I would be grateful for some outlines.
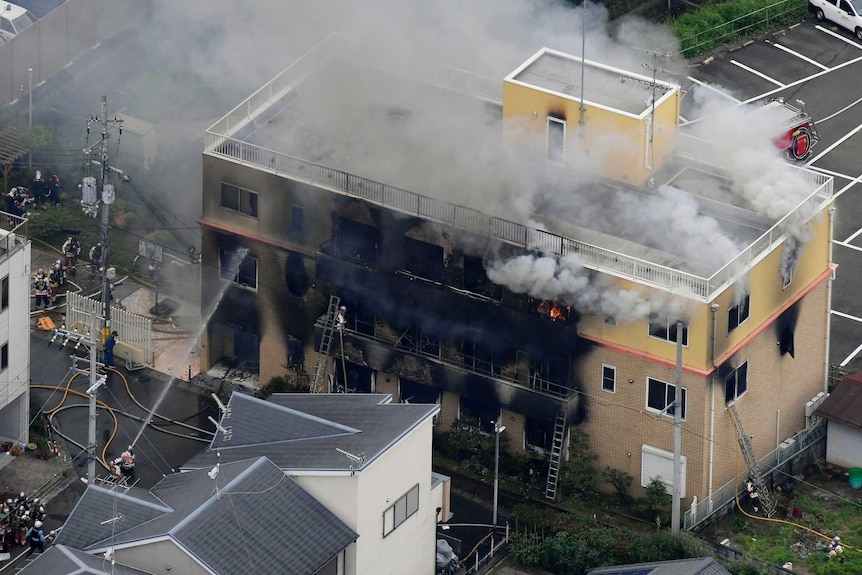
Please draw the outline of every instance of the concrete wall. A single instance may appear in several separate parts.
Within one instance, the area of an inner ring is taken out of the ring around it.
[[[862,430],[834,421],[828,421],[826,460],[831,463],[847,468],[856,467],[862,467]]]
[[[30,330],[31,286],[30,266],[31,258],[31,246],[29,242],[0,264],[0,278],[9,277],[9,300],[7,308],[0,310],[0,346],[8,344],[8,366],[0,372],[0,435],[21,444],[26,444],[29,440],[30,339],[28,335]]]
[[[30,85],[34,88],[97,45],[112,37],[133,21],[129,17],[134,6],[147,5],[148,1],[136,2],[129,0],[67,0],[53,11],[42,18],[33,26],[0,47],[0,106],[4,106],[22,97],[27,97]],[[28,72],[32,67],[32,81]]]

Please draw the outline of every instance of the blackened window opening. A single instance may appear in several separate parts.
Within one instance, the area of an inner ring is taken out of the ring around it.
[[[402,378],[399,383],[400,391],[400,402],[415,404],[437,404],[440,400],[440,391],[427,385],[411,380]]]
[[[744,394],[747,390],[747,374],[748,362],[744,362],[725,378],[725,402],[730,403],[734,401]]]
[[[289,252],[287,256],[286,263],[285,279],[288,293],[294,297],[300,297],[304,296],[309,287],[309,278],[305,265],[303,256],[293,252]]]
[[[375,227],[345,218],[340,218],[336,232],[336,248],[340,257],[356,260],[373,266],[377,262],[379,239],[379,230]]]
[[[439,283],[444,280],[443,247],[407,237],[404,237],[404,268],[411,274]]]
[[[733,331],[749,317],[750,299],[750,294],[746,294],[742,299],[728,310],[728,333]]]
[[[494,402],[485,402],[461,396],[460,400],[459,419],[477,427],[483,431],[490,434],[494,433],[494,424],[498,419],[500,415],[500,407]]]
[[[525,436],[525,445],[528,449],[545,451],[549,450],[551,446],[550,442],[552,435],[552,431],[548,423],[528,417],[526,417],[524,430]]]
[[[502,288],[496,285],[488,278],[482,258],[469,256],[465,255],[463,259],[464,265],[463,284],[463,288],[469,291],[490,297],[498,300],[502,294]]]
[[[677,343],[677,319],[672,319],[665,315],[651,314],[649,321],[649,335],[673,343]],[[682,346],[688,346],[688,327],[687,323],[683,322],[682,339]]]
[[[291,223],[289,232],[291,239],[298,241],[304,239],[305,226],[304,209],[301,205],[292,205],[291,210]]]
[[[338,357],[335,371],[336,375],[336,383],[335,392],[340,393],[345,393],[345,369],[346,371],[346,391],[349,393],[372,393],[372,370],[366,367],[358,365],[348,361],[342,363],[342,359]]]

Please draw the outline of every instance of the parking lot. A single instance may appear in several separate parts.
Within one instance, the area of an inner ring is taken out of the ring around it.
[[[816,123],[820,141],[803,165],[834,177],[837,212],[834,236],[834,261],[839,265],[833,291],[830,363],[854,370],[862,368],[862,300],[856,297],[862,278],[862,200],[859,196],[862,179],[862,166],[857,156],[862,137],[862,47],[852,33],[829,23],[818,23],[812,15],[807,21],[701,58],[700,62],[692,62],[686,77],[678,79],[684,90],[682,113],[685,122],[699,121],[698,110],[693,104],[697,91],[707,91],[712,98],[730,106],[755,105],[767,98],[783,97],[790,103],[803,100]]]

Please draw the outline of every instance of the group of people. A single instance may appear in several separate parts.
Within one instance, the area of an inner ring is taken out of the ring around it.
[[[58,205],[60,201],[60,191],[61,183],[59,178],[56,174],[51,176],[47,179],[43,178],[41,171],[37,170],[30,190],[23,186],[15,186],[7,193],[5,211],[14,215],[21,217],[25,216],[31,203],[36,207],[41,207],[51,204]]]
[[[33,279],[33,288],[36,309],[44,309],[56,305],[61,289],[66,283],[69,277],[75,277],[78,262],[82,249],[77,238],[73,236],[68,236],[61,248],[63,257],[55,262],[50,270],[46,272],[45,268],[39,268]],[[96,278],[102,269],[103,250],[101,242],[97,242],[89,251],[89,258],[90,278]]]
[[[36,550],[42,553],[45,544],[54,539],[55,532],[51,531],[46,535],[43,530],[43,522],[47,516],[45,507],[38,497],[30,499],[22,491],[17,498],[7,498],[0,507],[0,547],[4,553],[9,553],[14,545],[31,545],[26,555],[28,557]]]

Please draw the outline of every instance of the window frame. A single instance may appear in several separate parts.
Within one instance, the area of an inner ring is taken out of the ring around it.
[[[666,315],[651,314],[648,320],[648,336],[652,338],[662,340],[670,343],[677,344],[676,339],[671,337],[672,333],[676,331],[676,325],[680,320],[671,321],[670,316]],[[682,320],[683,328],[682,346],[687,348],[689,339],[689,323]],[[652,326],[661,326],[660,322],[656,320],[661,319],[662,317],[664,321],[664,335],[659,335],[660,330],[654,330]]]
[[[5,342],[0,348],[0,371],[5,371],[9,366],[9,343]]]
[[[675,393],[676,385],[659,379],[648,376],[646,386],[646,411],[668,417],[674,417],[669,408],[673,400],[669,400],[669,391],[672,387]],[[660,409],[650,405],[650,387],[652,383],[657,383],[665,386],[663,395],[665,403]],[[682,391],[681,405],[682,411],[682,420],[687,421],[687,388],[683,386]]]
[[[9,308],[9,276],[7,275],[0,279],[0,311],[4,311]]]
[[[749,319],[750,315],[750,292],[737,303],[728,309],[728,326],[727,333],[730,334]]]
[[[612,393],[616,393],[616,367],[608,364],[602,363],[602,376],[601,389],[606,392]],[[610,379],[610,388],[607,387],[606,384]],[[610,370],[611,377],[608,379],[608,370]]]
[[[793,278],[794,273],[793,270],[790,270],[786,278],[782,276],[782,291],[784,291],[789,287],[791,286]]]
[[[725,394],[725,401],[726,405],[730,405],[734,403],[748,392],[748,360],[746,360],[724,378]],[[743,389],[740,393],[740,374],[743,374]],[[732,378],[733,393],[731,398],[729,386],[731,385]]]
[[[565,165],[567,120],[548,115],[546,121],[546,158],[549,162],[560,165]],[[559,145],[554,141],[552,143],[552,135],[557,135],[556,131],[552,132],[551,127],[552,123],[557,125],[563,130],[559,133],[560,137]]]
[[[229,277],[223,267],[224,255],[231,250],[221,247],[218,248],[219,264],[219,278],[231,282],[239,287],[257,292],[259,281],[259,273],[258,258],[250,253],[245,256],[239,266],[236,273],[233,278]],[[239,281],[242,267],[245,262],[249,259],[254,262],[254,285],[244,283]]]
[[[221,182],[220,206],[229,211],[243,215],[250,218],[259,219],[259,193],[241,186],[225,182]],[[233,205],[227,205],[225,201],[226,192],[231,192],[235,190],[236,200]],[[243,193],[247,194],[248,208],[244,210]]]
[[[419,506],[420,484],[418,482],[382,512],[383,524],[382,536],[385,538],[393,532],[401,525],[418,512]],[[403,506],[403,510],[398,509]]]

